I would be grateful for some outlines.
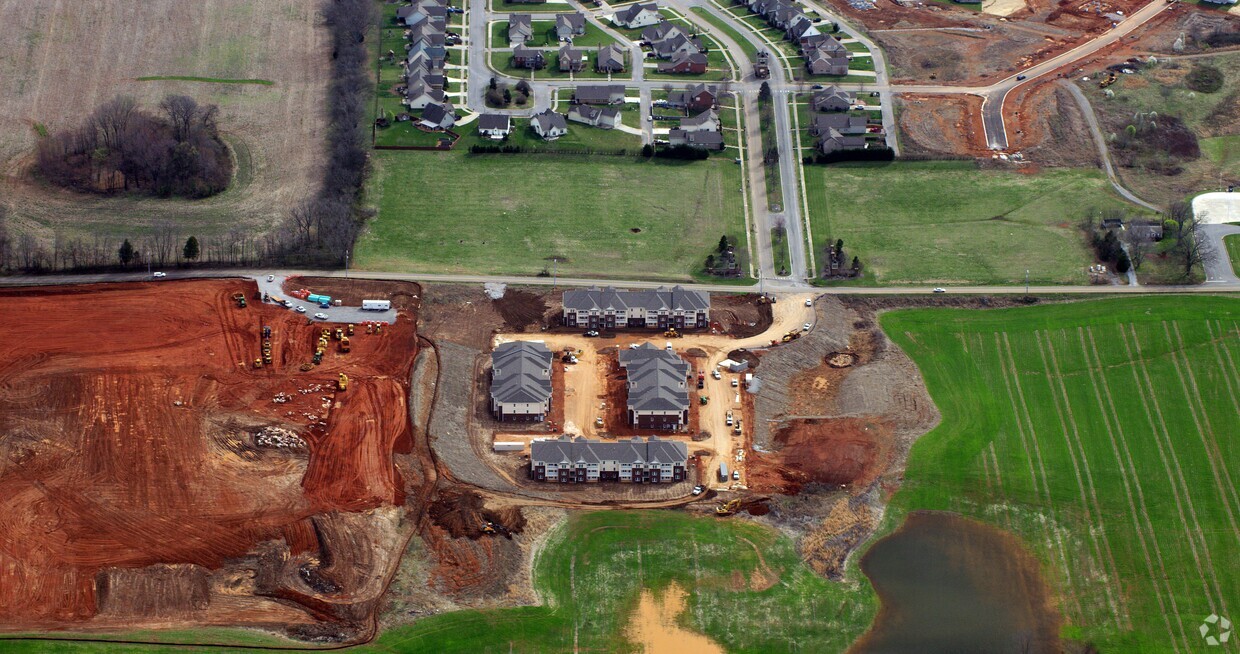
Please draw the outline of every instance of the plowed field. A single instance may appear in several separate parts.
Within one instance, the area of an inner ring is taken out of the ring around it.
[[[339,511],[356,511],[404,502],[401,478],[393,463],[393,453],[408,452],[412,443],[407,397],[415,350],[413,311],[402,311],[395,326],[380,336],[355,335],[351,353],[339,354],[334,340],[322,364],[303,372],[321,328],[299,315],[253,300],[256,284],[242,279],[0,290],[4,319],[0,324],[0,619],[6,627],[89,620],[99,610],[101,589],[96,586],[117,568],[141,568],[158,564],[195,564],[212,570],[254,551],[262,540],[284,540],[293,555],[321,548],[307,517]],[[258,445],[254,434],[270,426],[301,436],[303,447],[279,448]],[[273,365],[255,369],[251,364],[261,351],[263,325],[271,326]],[[348,391],[337,391],[335,380],[342,371],[352,380]],[[234,292],[252,298],[247,309],[236,307]],[[191,595],[202,610],[201,588]],[[188,592],[170,581],[171,594]]]

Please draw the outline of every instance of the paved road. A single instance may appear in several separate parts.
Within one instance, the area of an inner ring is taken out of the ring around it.
[[[516,285],[579,287],[609,285],[628,288],[654,288],[672,283],[635,280],[531,277],[349,271],[349,278],[436,283],[456,283],[479,284],[498,282]],[[1098,285],[1076,286],[1030,286],[1028,290],[1031,295],[1096,295],[1117,294],[1240,293],[1240,280],[1215,282],[1192,286],[1141,286],[1137,287]],[[930,286],[886,287],[817,287],[784,281],[774,283],[766,282],[764,291],[777,294],[803,294],[807,291],[824,295],[924,295],[933,293]],[[0,287],[147,281],[151,278],[144,272],[123,273],[19,276],[0,277]],[[280,277],[299,276],[345,277],[342,271],[253,269],[170,271],[167,279],[218,278],[238,277],[265,278],[269,273]],[[1007,286],[972,286],[948,286],[948,294],[983,295],[1021,295],[1027,290],[1023,285]],[[725,285],[686,283],[680,285],[690,289],[726,293],[754,293],[759,289],[754,285]]]
[[[1112,185],[1121,196],[1133,203],[1160,213],[1162,209],[1141,199],[1121,184],[1116,174],[1110,158],[1106,141],[1091,105],[1087,98],[1077,85],[1070,80],[1059,81],[1075,98],[1085,118],[1096,145],[1103,168]]]
[[[1224,244],[1224,237],[1231,235],[1240,235],[1240,226],[1234,225],[1205,225],[1201,227],[1203,236],[1213,242],[1212,255],[1204,263],[1204,267],[1207,278],[1206,286],[1220,285],[1240,285],[1240,278],[1236,274]]]

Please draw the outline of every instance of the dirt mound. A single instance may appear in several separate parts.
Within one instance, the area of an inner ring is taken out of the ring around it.
[[[749,465],[765,474],[751,475],[751,489],[796,493],[804,484],[817,483],[833,486],[867,486],[886,470],[892,443],[891,428],[884,421],[852,418],[799,420],[789,421],[775,434],[775,442],[782,447],[778,452],[771,454],[755,454]]]
[[[429,507],[429,514],[434,524],[444,529],[454,538],[467,538],[475,540],[489,533],[488,526],[498,534],[511,539],[512,535],[521,533],[525,525],[525,520],[519,508],[515,506],[507,507],[497,511],[484,508],[483,498],[478,494],[470,490],[442,490]]]
[[[548,308],[545,298],[532,292],[510,289],[505,292],[503,297],[492,301],[493,306],[503,319],[507,331],[522,332],[527,328],[533,326],[541,325]]]
[[[727,358],[740,362],[747,362],[751,371],[755,370],[759,365],[760,361],[758,356],[752,352],[746,349],[735,349],[727,353]]]
[[[711,298],[710,320],[712,328],[719,332],[738,338],[747,338],[765,332],[773,322],[773,316],[770,304],[758,301],[754,295],[725,295],[713,294]]]

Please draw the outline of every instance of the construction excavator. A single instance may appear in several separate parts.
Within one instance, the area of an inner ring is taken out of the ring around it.
[[[736,511],[740,509],[743,502],[741,498],[734,498],[718,505],[715,510],[715,515],[722,517],[734,515]]]

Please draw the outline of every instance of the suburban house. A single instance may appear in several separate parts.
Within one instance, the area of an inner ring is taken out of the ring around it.
[[[557,56],[558,68],[560,72],[580,72],[585,70],[588,60],[587,56],[584,50],[575,48],[570,44],[566,44],[559,49]]]
[[[854,149],[864,149],[866,145],[864,136],[849,135],[845,135],[834,129],[830,129],[822,134],[819,143],[819,150],[824,154],[829,154],[836,151]]]
[[[533,37],[532,18],[530,14],[509,14],[507,34],[510,46],[515,46],[524,43]]]
[[[681,53],[674,56],[671,62],[660,62],[657,67],[657,71],[661,73],[678,74],[701,74],[707,71],[708,60],[706,55],[699,52],[694,52],[690,53]]]
[[[610,44],[599,49],[597,56],[596,69],[598,72],[609,73],[617,73],[625,71],[625,50],[616,44]]]
[[[638,3],[624,8],[614,14],[613,23],[623,28],[632,29],[646,27],[663,21],[657,4],[653,2],[647,3]]]
[[[672,146],[686,146],[701,149],[718,151],[723,149],[724,145],[721,132],[715,131],[687,131],[677,128],[669,130],[668,143]]]
[[[1146,241],[1161,241],[1164,235],[1164,228],[1162,222],[1141,220],[1133,220],[1129,225],[1127,229],[1133,233],[1134,237]]]
[[[456,119],[454,107],[449,101],[429,103],[423,109],[422,114],[422,118],[419,125],[428,129],[435,130],[449,130],[455,123]]]
[[[422,0],[411,5],[398,8],[396,15],[399,23],[407,27],[413,27],[421,24],[430,23],[434,18],[446,19],[447,11],[446,3],[435,0]]]
[[[586,19],[583,13],[578,12],[576,13],[564,13],[556,14],[556,30],[557,38],[561,41],[569,40],[576,36],[585,34]]]
[[[786,30],[786,34],[788,38],[799,45],[805,41],[813,37],[821,34],[812,20],[804,14],[800,14],[794,18]]]
[[[543,420],[550,411],[552,395],[551,368],[554,359],[551,351],[542,343],[519,341],[500,344],[492,353],[490,407],[492,414],[501,421],[524,422],[538,422]]]
[[[709,323],[710,298],[707,292],[687,290],[680,286],[638,290],[617,289],[613,287],[596,287],[568,290],[563,293],[563,321],[566,326],[593,329],[642,328],[706,328]]]
[[[850,55],[846,47],[836,37],[829,35],[824,35],[820,38],[816,38],[812,40],[812,49],[833,57],[849,57]]]
[[[534,440],[530,445],[530,477],[536,480],[563,483],[590,483],[612,481],[631,483],[670,483],[687,479],[686,468],[688,453],[686,443],[660,439],[652,435],[647,441],[639,437],[612,442],[563,435],[555,439]]]
[[[545,56],[542,50],[533,49],[523,45],[519,45],[513,48],[511,62],[513,67],[528,69],[542,69],[545,65]]]
[[[868,119],[863,116],[852,116],[837,113],[831,114],[814,116],[810,128],[810,134],[816,136],[823,135],[833,130],[845,135],[851,135],[866,134]]]
[[[848,58],[840,56],[833,56],[814,48],[806,54],[806,67],[810,74],[819,75],[837,75],[842,76],[848,74],[849,64]]]
[[[606,129],[611,129],[620,125],[621,115],[618,110],[608,107],[599,107],[583,104],[576,104],[571,106],[568,112],[567,119],[589,125]]]
[[[572,98],[572,103],[577,104],[623,104],[625,100],[625,89],[623,85],[616,84],[608,85],[582,85],[575,88]]]
[[[649,343],[645,343],[640,346],[619,351],[619,366],[626,372],[627,408],[628,424],[639,429],[678,430],[687,425],[689,412],[689,389],[688,382],[691,366],[674,352],[660,348]]]
[[[415,70],[408,70],[405,76],[407,89],[410,89],[417,84],[421,84],[435,90],[443,90],[446,83],[446,77],[441,73],[433,73],[424,69],[419,69]]]
[[[679,129],[685,132],[712,131],[719,132],[721,125],[717,112],[711,108],[694,116],[682,119],[679,124]]]
[[[405,100],[402,102],[411,109],[420,110],[433,103],[442,103],[446,101],[446,97],[443,91],[434,89],[420,82],[407,87],[405,93]]]
[[[512,122],[510,116],[503,114],[481,114],[478,119],[477,124],[478,135],[495,140],[502,140],[508,136],[512,130]]]
[[[851,93],[834,86],[829,86],[822,90],[814,93],[810,103],[812,110],[819,112],[828,112],[847,111],[853,104],[855,96]]]
[[[534,115],[531,120],[531,127],[538,135],[545,140],[554,140],[568,133],[565,117],[561,114],[557,113],[551,109],[547,109]]]
[[[691,113],[696,113],[716,107],[718,98],[716,87],[709,87],[705,84],[696,84],[683,91],[672,91],[668,93],[667,105],[676,108],[681,108]]]
[[[650,44],[652,50],[659,59],[670,59],[681,53],[691,53],[702,52],[704,49],[699,38],[685,33],[682,28],[672,23],[661,23],[652,27],[646,28],[642,33],[642,39]]]

